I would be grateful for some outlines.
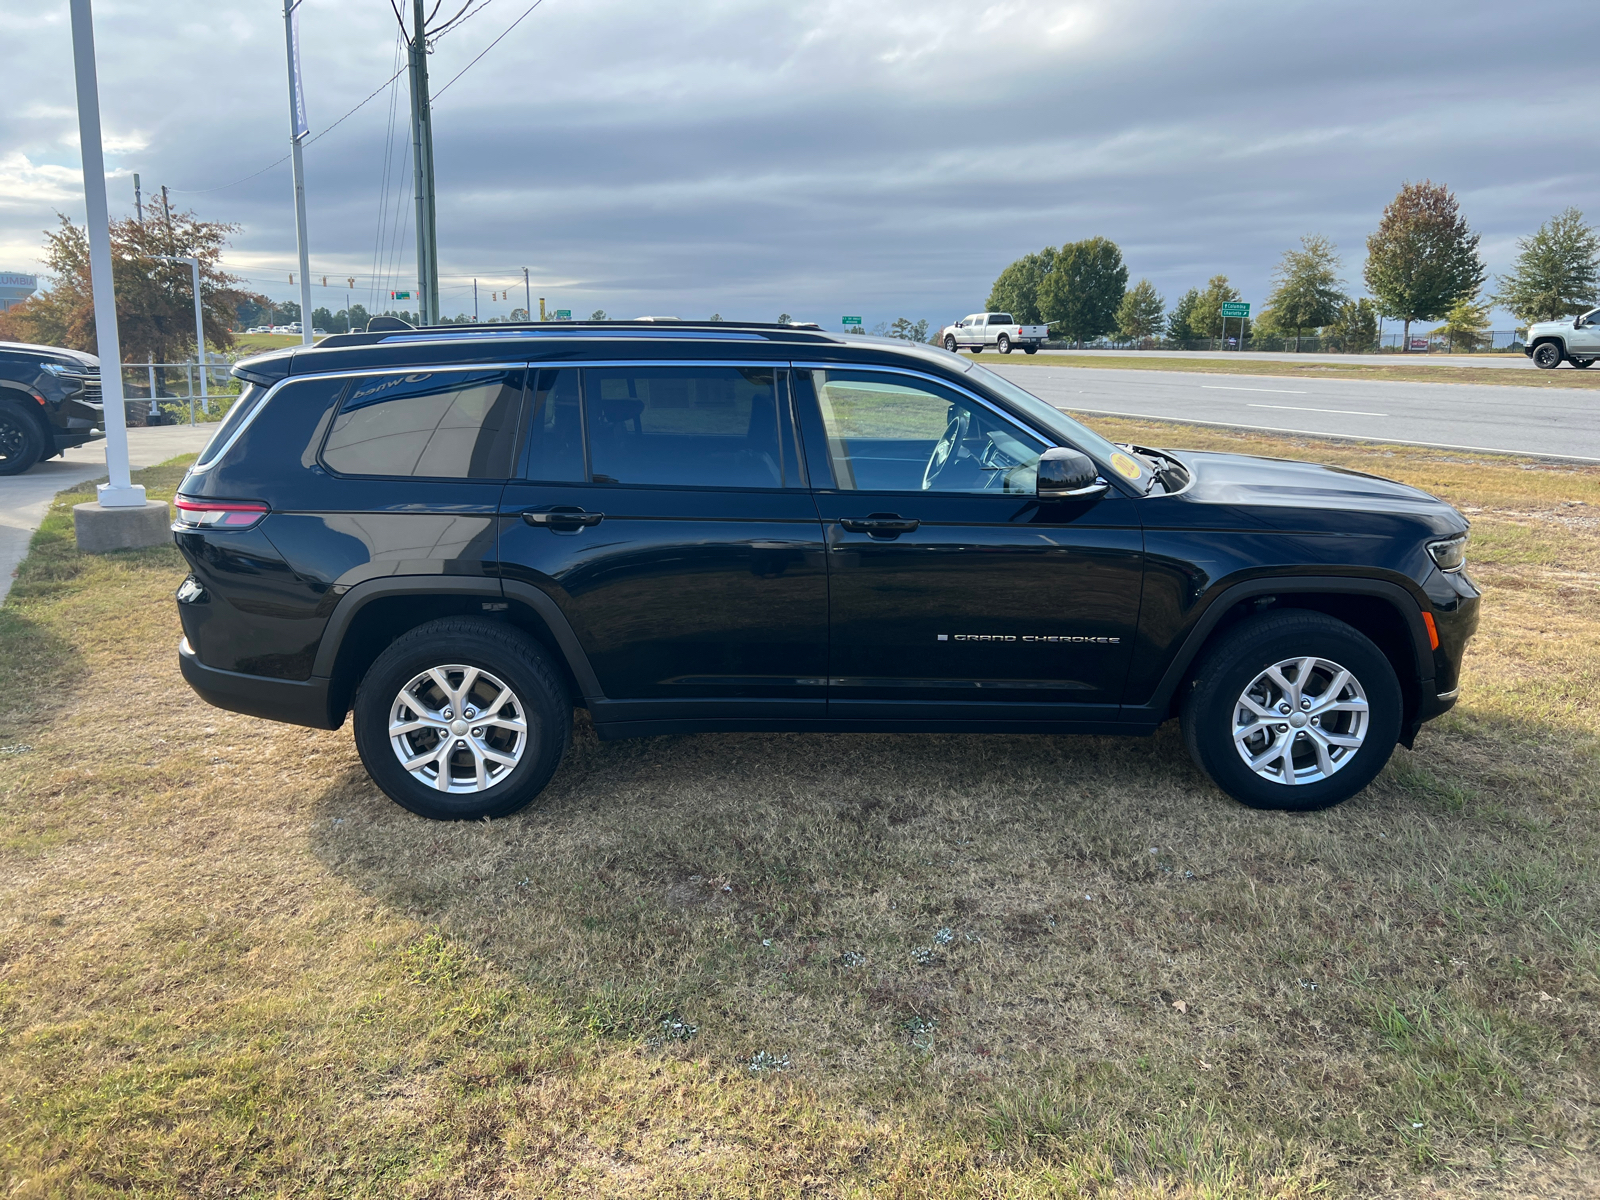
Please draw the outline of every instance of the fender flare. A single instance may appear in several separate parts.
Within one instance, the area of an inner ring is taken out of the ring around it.
[[[493,604],[510,598],[526,605],[546,624],[587,700],[605,698],[589,659],[564,613],[549,595],[533,586],[496,577],[411,575],[381,577],[356,583],[340,597],[324,628],[312,669],[313,677],[332,677],[347,632],[363,608],[375,600],[399,596],[429,596],[446,595],[476,597]]]
[[[1291,576],[1252,579],[1227,587],[1212,600],[1198,616],[1145,705],[1125,706],[1125,712],[1143,709],[1165,712],[1196,657],[1222,618],[1239,602],[1266,595],[1299,594],[1327,594],[1364,596],[1383,600],[1395,609],[1410,633],[1418,682],[1426,683],[1435,677],[1431,643],[1422,616],[1422,607],[1415,595],[1397,583],[1384,580],[1338,576]]]
[[[1547,343],[1555,344],[1559,348],[1563,358],[1569,359],[1572,357],[1563,336],[1556,334],[1547,334],[1539,337],[1527,347],[1530,358],[1539,345]]]

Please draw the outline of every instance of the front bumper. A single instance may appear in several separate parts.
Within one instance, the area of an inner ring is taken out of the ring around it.
[[[180,669],[185,679],[197,694],[209,704],[230,711],[275,721],[321,729],[337,729],[343,722],[330,720],[328,709],[329,679],[314,676],[304,681],[287,680],[241,673],[210,667],[200,662],[188,640],[184,637],[179,646]]]

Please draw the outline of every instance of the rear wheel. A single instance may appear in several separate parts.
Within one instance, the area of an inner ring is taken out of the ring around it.
[[[976,355],[982,353],[984,348],[983,344],[976,344],[971,347],[971,352]]]
[[[997,341],[997,348],[1000,353],[1008,355],[1011,351],[1011,342],[1007,335],[1001,334]]]
[[[1583,359],[1573,359],[1569,360],[1575,368],[1583,369],[1592,366],[1596,360],[1592,358],[1587,358]]]
[[[476,820],[509,815],[531,802],[546,786],[565,752],[570,737],[572,705],[543,648],[516,629],[494,621],[469,618],[448,618],[427,623],[400,637],[378,657],[361,681],[354,703],[354,732],[358,751],[371,778],[390,798],[414,813],[436,820]]]
[[[1554,369],[1559,366],[1563,356],[1560,347],[1552,342],[1544,342],[1535,347],[1532,354],[1532,359],[1536,367],[1547,370]]]
[[[957,342],[953,335],[947,335],[944,340],[944,346],[947,351],[954,352],[957,350]]]
[[[44,456],[44,440],[36,422],[14,406],[0,403],[0,476],[16,475],[26,471]]]
[[[1290,611],[1256,617],[1237,626],[1205,654],[1193,677],[1182,710],[1183,736],[1193,758],[1223,791],[1253,808],[1309,811],[1335,806],[1367,786],[1391,757],[1401,727],[1402,697],[1393,666],[1373,642],[1351,626],[1318,612]]]

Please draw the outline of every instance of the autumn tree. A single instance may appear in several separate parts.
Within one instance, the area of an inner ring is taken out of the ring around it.
[[[1141,279],[1134,287],[1126,292],[1117,308],[1116,325],[1119,336],[1134,341],[1142,341],[1160,334],[1165,316],[1165,302],[1149,279]]]
[[[1521,323],[1530,324],[1584,312],[1600,303],[1600,233],[1584,221],[1582,212],[1571,206],[1547,222],[1530,238],[1518,239],[1518,253],[1508,274],[1499,277],[1492,302],[1512,312]]]
[[[1051,271],[1042,280],[1039,289],[1039,302],[1042,318],[1078,345],[1115,329],[1117,312],[1127,286],[1128,272],[1117,245],[1104,237],[1095,237],[1064,245],[1055,257]]]
[[[1283,331],[1293,331],[1297,350],[1300,333],[1307,328],[1316,329],[1333,321],[1340,308],[1349,299],[1342,290],[1344,282],[1339,273],[1339,256],[1334,243],[1320,235],[1302,236],[1300,249],[1285,251],[1272,276],[1274,286],[1262,314],[1262,322]]]
[[[174,362],[195,356],[195,332],[192,276],[188,263],[163,261],[157,255],[191,255],[199,258],[204,328],[208,349],[229,349],[240,302],[255,298],[236,288],[241,280],[220,270],[221,254],[236,226],[199,220],[192,212],[174,212],[170,224],[151,216],[144,221],[128,218],[111,222],[112,270],[121,349],[127,361]],[[45,233],[44,261],[53,286],[4,314],[0,337],[95,352],[97,344],[86,232],[59,213],[60,228]]]
[[[1408,345],[1411,322],[1439,319],[1461,300],[1476,297],[1487,276],[1478,252],[1479,236],[1472,232],[1460,212],[1458,202],[1445,186],[1425,181],[1419,184],[1407,183],[1385,209],[1378,228],[1368,239],[1364,279],[1382,315],[1402,321]]]
[[[1057,252],[1054,247],[1047,247],[1038,253],[1025,255],[1005,268],[992,286],[987,302],[988,311],[1011,313],[1018,322],[1024,324],[1044,324],[1040,300],[1041,286],[1054,268]]]

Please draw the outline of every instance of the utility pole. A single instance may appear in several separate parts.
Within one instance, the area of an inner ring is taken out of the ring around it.
[[[474,324],[479,323],[478,286],[478,281],[474,277],[473,284],[474,306]]]
[[[175,249],[176,245],[172,229],[167,185],[162,185],[161,190],[165,225],[170,249]]]
[[[309,132],[300,71],[297,10],[300,0],[284,0],[284,10],[291,118],[292,166],[300,278],[302,343],[309,346],[313,343],[311,312],[311,293],[303,165],[303,143]]]
[[[133,178],[134,182],[137,218],[141,226],[143,222],[142,199],[140,177],[139,173],[134,173]]]
[[[529,269],[525,267],[522,270],[524,275],[525,291],[525,312],[531,321],[531,286],[529,280]]]
[[[408,41],[408,59],[410,79],[417,242],[417,265],[420,325],[437,324],[439,309],[434,169],[430,99],[428,87],[425,0],[413,0],[413,25]]]

